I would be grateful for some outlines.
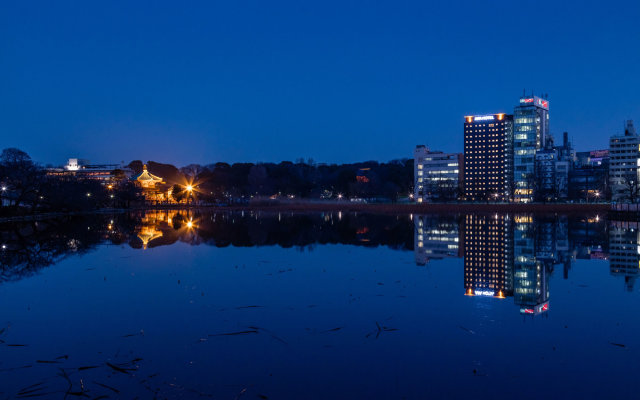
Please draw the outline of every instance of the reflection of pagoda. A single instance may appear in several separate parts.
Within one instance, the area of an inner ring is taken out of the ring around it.
[[[163,236],[163,232],[159,231],[153,226],[143,226],[137,234],[138,238],[142,241],[143,249],[146,249],[149,243],[155,239]]]

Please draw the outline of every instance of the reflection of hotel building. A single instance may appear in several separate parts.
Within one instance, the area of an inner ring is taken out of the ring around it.
[[[458,188],[463,179],[463,158],[461,154],[457,153],[432,152],[429,148],[423,145],[417,145],[414,151],[414,196],[416,202],[426,202],[432,200],[452,200],[458,198]]]
[[[448,218],[440,216],[423,216],[414,216],[414,248],[415,260],[417,265],[425,265],[431,259],[441,259],[447,257],[460,257],[463,245],[460,236],[459,224],[455,218]]]
[[[465,171],[464,194],[467,200],[503,199],[508,198],[511,173],[511,155],[513,120],[513,116],[504,114],[492,114],[479,116],[466,116],[464,126],[464,149]]]
[[[473,295],[492,296],[502,298],[513,295],[513,277],[511,264],[512,252],[509,234],[510,217],[506,215],[499,215],[466,215],[464,221],[464,286],[466,295]]]
[[[548,274],[553,268],[555,249],[547,240],[543,240],[541,247],[538,239],[545,239],[546,234],[552,235],[549,239],[553,242],[554,232],[552,227],[540,238],[536,238],[533,218],[528,215],[514,215],[513,246],[514,302],[521,307],[520,311],[524,314],[537,314],[548,310],[549,290],[548,286],[549,278]]]
[[[549,104],[548,100],[534,96],[520,98],[520,104],[514,108],[513,151],[513,171],[514,197],[515,201],[525,202],[532,201],[534,196],[535,162],[536,152],[543,147],[549,134]]]
[[[639,266],[640,254],[638,224],[626,222],[613,222],[609,229],[610,271],[611,275],[624,277],[627,290],[631,291],[640,272]]]

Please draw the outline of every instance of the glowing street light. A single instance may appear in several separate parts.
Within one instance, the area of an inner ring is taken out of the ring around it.
[[[6,186],[2,186],[1,189],[2,191],[6,191],[7,189],[7,187]]]
[[[185,189],[188,193],[187,200],[187,207],[189,204],[189,202],[192,195],[193,190],[193,186],[191,184],[187,184],[185,187]]]

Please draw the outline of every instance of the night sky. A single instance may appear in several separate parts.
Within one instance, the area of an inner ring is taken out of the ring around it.
[[[621,132],[624,119],[640,119],[640,1],[448,1],[432,2],[266,1],[182,2],[49,2],[3,1],[0,7],[0,147],[20,147],[41,163],[63,164],[69,156],[100,162],[153,160],[185,165],[190,163],[278,161],[312,158],[317,162],[346,162],[411,157],[415,144],[425,144],[436,150],[462,152],[464,115],[512,111],[523,91],[549,94],[551,131],[558,140],[568,130],[577,150],[607,148],[609,135]]]

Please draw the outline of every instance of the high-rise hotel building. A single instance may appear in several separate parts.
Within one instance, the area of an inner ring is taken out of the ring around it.
[[[519,105],[514,108],[513,131],[513,194],[515,202],[530,202],[534,199],[535,175],[535,162],[536,152],[544,146],[549,135],[549,101],[535,96],[529,97],[520,97]]]
[[[464,147],[465,175],[464,192],[466,200],[500,200],[508,198],[512,172],[512,150],[513,116],[502,113],[476,116],[466,116],[464,126]]]

